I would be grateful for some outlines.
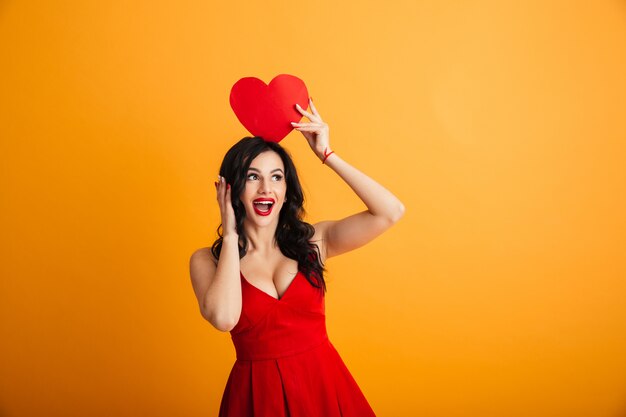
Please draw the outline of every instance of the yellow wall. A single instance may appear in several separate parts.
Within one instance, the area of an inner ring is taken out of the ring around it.
[[[626,5],[625,1],[567,2],[425,1],[365,2],[232,2],[100,1],[22,2],[6,0],[0,4],[0,141],[1,147],[0,416],[214,416],[235,354],[229,336],[212,328],[199,314],[188,273],[188,258],[194,249],[212,244],[219,218],[213,182],[225,151],[246,133],[230,109],[227,96],[234,81],[254,75],[267,81],[281,72],[304,79],[320,113],[330,125],[332,147],[341,157],[383,184],[403,201],[408,211],[398,224],[367,246],[329,261],[327,312],[329,335],[379,416],[480,417],[614,417],[626,414],[626,201],[623,194],[626,184]],[[296,160],[308,200],[309,222],[342,218],[365,207],[335,173],[316,159],[301,134],[293,131],[282,143]]]

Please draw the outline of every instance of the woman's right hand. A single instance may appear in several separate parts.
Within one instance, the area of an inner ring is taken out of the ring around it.
[[[236,219],[232,205],[231,194],[231,187],[226,182],[224,177],[218,176],[219,181],[215,183],[217,194],[217,199],[219,204],[221,216],[223,232],[223,236],[232,235],[237,236],[236,225]]]

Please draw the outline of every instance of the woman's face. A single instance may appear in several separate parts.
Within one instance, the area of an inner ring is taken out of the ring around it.
[[[265,151],[258,155],[251,163],[246,174],[245,188],[241,194],[240,199],[244,206],[246,211],[247,219],[257,224],[263,225],[273,223],[277,224],[280,211],[283,205],[286,194],[287,188],[285,180],[284,165],[279,155],[273,151]],[[263,201],[269,202],[272,204],[260,203]]]

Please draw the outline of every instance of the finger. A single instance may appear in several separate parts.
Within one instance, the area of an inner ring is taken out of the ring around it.
[[[232,207],[232,196],[231,198],[232,192],[232,187],[228,187],[226,191],[225,200],[227,207]]]
[[[315,106],[313,103],[311,98],[309,98],[309,106],[314,114],[318,117],[320,121],[322,120],[320,115]]]
[[[220,197],[220,192],[219,183],[217,182],[215,182],[216,197],[219,203]]]
[[[227,198],[228,192],[226,179],[222,177],[222,182],[221,187],[222,193],[223,203],[226,203],[227,202]]]
[[[296,130],[301,131],[314,132],[318,132],[320,131],[319,127],[314,127],[302,126],[304,127],[300,127],[296,128]]]
[[[222,191],[220,186],[218,183],[217,188],[216,198],[221,209],[223,199],[222,195]]]
[[[223,177],[220,177],[217,188],[218,188],[218,197],[220,201],[223,201],[224,191],[224,181]]]
[[[303,109],[300,105],[296,103],[296,109],[305,116],[311,120],[318,121],[318,117],[310,113]]]
[[[303,122],[301,123],[291,122],[292,126],[314,126],[321,127],[324,125],[320,123],[313,123]]]

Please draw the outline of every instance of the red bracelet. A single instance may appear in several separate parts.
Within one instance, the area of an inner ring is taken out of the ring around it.
[[[329,152],[331,153],[326,154],[327,148],[326,148],[324,152],[324,156],[325,156],[322,162],[322,164],[324,164],[326,159],[333,153],[335,152],[333,151]]]

